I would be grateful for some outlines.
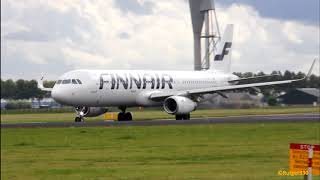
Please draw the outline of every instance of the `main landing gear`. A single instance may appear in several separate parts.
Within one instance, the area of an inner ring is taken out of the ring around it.
[[[132,113],[130,112],[126,112],[126,107],[122,107],[122,106],[118,108],[122,111],[119,113],[118,114],[118,121],[132,121],[133,117],[132,119]]]
[[[190,120],[190,114],[185,114],[183,115],[176,115],[176,120]]]

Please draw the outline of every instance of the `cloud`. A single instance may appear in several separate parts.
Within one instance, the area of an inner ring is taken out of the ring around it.
[[[152,14],[152,10],[154,6],[154,4],[152,1],[134,0],[116,0],[115,3],[116,7],[120,8],[121,9],[123,13],[132,12],[138,15],[145,15]]]
[[[93,65],[96,66],[100,66],[107,65],[112,62],[112,60],[105,57],[82,51],[79,50],[66,47],[62,49],[63,54],[67,61],[67,64],[71,64],[76,66],[77,67],[81,68],[82,67],[89,67]]]
[[[226,22],[235,24],[235,53],[233,67],[234,71],[257,71],[262,70],[266,72],[270,72],[273,70],[283,70],[288,69],[294,71],[307,71],[315,56],[319,56],[319,28],[315,25],[305,24],[301,22],[293,21],[286,21],[261,17],[258,11],[248,5],[234,4],[224,9],[218,9],[220,13],[219,18],[223,25],[224,26]]]
[[[164,0],[160,1],[142,0],[110,0],[106,1],[102,0],[86,1],[79,0],[59,1],[50,1],[30,0],[26,2],[3,0],[1,4],[1,61],[3,78],[19,78],[24,71],[24,78],[34,78],[36,67],[45,69],[47,66],[51,77],[57,77],[64,71],[77,68],[88,69],[130,69],[193,70],[193,36],[188,4],[184,0],[176,1]],[[236,4],[229,6],[218,6],[218,16],[222,29],[228,23],[235,23],[235,43],[232,69],[237,72],[242,71],[261,71],[284,70],[288,69],[296,71],[301,70],[306,71],[313,58],[319,54],[319,29],[317,25],[307,24],[298,21],[280,20],[262,17],[257,10],[248,5]],[[12,64],[21,65],[23,61],[24,67],[17,66],[12,68]]]

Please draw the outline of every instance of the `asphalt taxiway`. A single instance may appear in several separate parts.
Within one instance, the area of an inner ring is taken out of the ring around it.
[[[162,126],[169,125],[182,125],[203,124],[226,123],[271,123],[298,122],[296,123],[303,122],[320,122],[320,114],[316,113],[311,114],[297,114],[275,115],[270,115],[238,116],[224,117],[202,118],[194,118],[190,120],[150,120],[128,121],[100,121],[90,122],[90,119],[87,118],[85,122],[44,122],[22,123],[11,123],[1,124],[1,128],[45,128],[56,127],[54,128],[63,127],[92,127],[103,126],[107,127],[118,126],[151,126],[164,125]]]

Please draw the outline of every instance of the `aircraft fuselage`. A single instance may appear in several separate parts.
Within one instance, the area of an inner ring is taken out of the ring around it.
[[[239,78],[232,74],[227,74],[216,71],[145,71],[103,70],[76,70],[65,73],[61,76],[55,85],[52,91],[52,96],[57,102],[68,105],[77,106],[91,106],[95,107],[116,106],[158,106],[162,105],[161,102],[152,101],[148,98],[152,93],[161,92],[180,91],[194,89],[215,87],[218,86],[229,85],[228,81]],[[80,80],[82,84],[80,84],[75,80]]]

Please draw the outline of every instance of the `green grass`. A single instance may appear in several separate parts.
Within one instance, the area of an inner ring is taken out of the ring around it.
[[[319,107],[277,107],[275,108],[264,108],[242,109],[220,109],[202,110],[198,110],[192,113],[192,117],[218,117],[230,116],[253,115],[278,114],[283,114],[306,113],[314,113],[319,112]],[[1,123],[7,123],[30,122],[50,122],[73,121],[74,117],[75,117],[75,113],[48,113],[22,114],[1,114]],[[134,109],[133,111],[134,119],[137,120],[163,119],[172,119],[175,117],[168,114],[161,110],[149,110],[141,111]],[[88,121],[94,121],[103,120],[103,116],[92,118],[87,118]]]
[[[269,179],[304,179],[300,177],[279,177],[276,173],[280,170],[288,170],[288,161],[289,143],[319,143],[319,135],[320,123],[281,123],[277,124],[270,123],[266,124],[220,124],[185,126],[126,127],[72,128],[1,129],[1,179],[115,179]],[[320,180],[319,176],[313,179]]]
[[[36,114],[57,113],[67,113],[74,112],[74,108],[72,107],[63,107],[61,108],[48,108],[32,109],[33,108],[25,109],[1,109],[1,114]]]

